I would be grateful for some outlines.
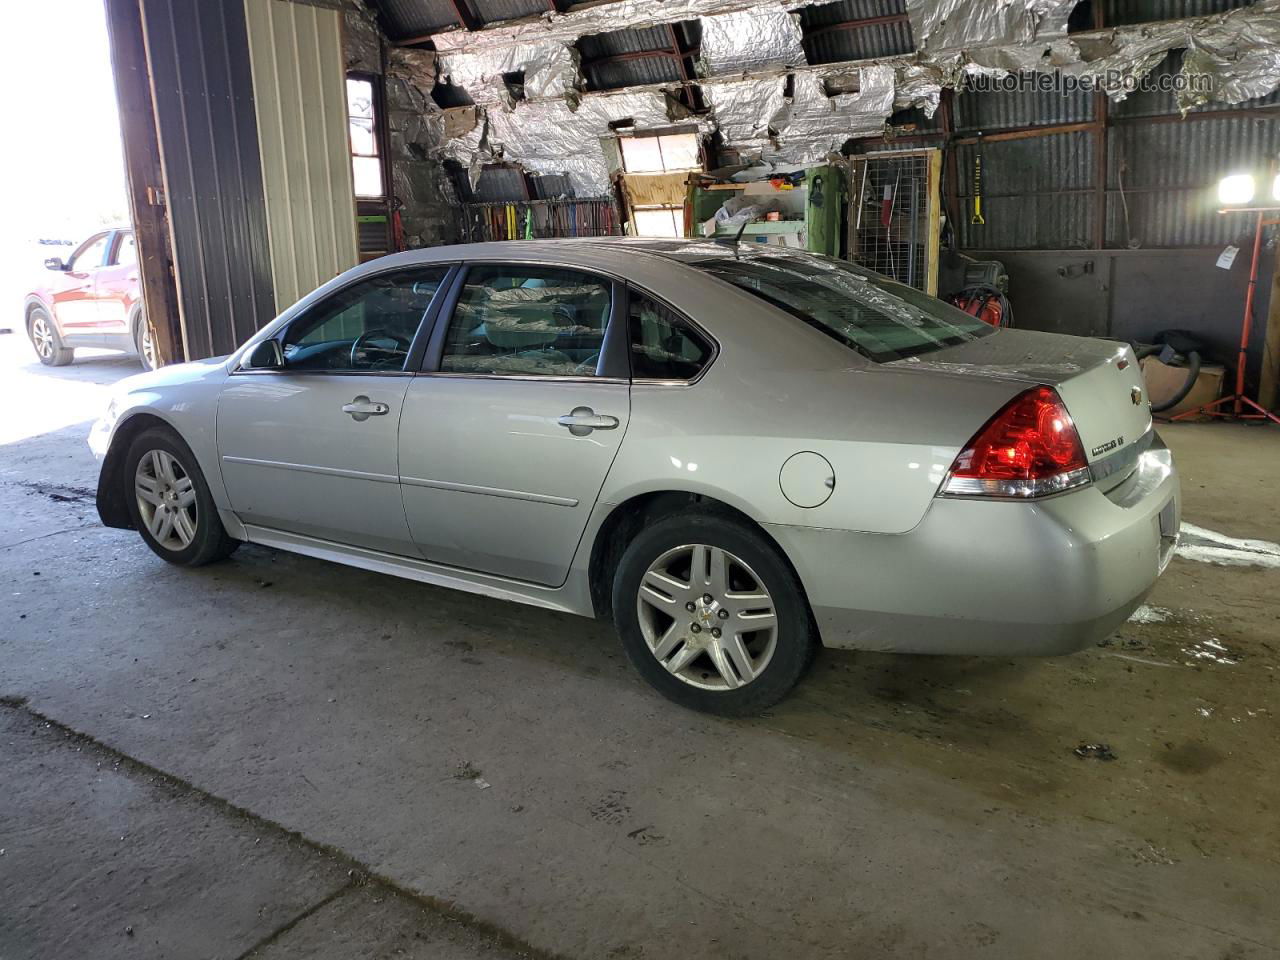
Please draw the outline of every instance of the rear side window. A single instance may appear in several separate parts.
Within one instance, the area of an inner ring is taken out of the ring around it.
[[[470,268],[450,323],[439,368],[443,372],[506,376],[596,376],[612,305],[610,282],[579,271],[529,265],[482,265]]]
[[[912,288],[830,258],[799,254],[712,258],[692,263],[696,268],[728,282],[772,304],[875,362],[888,362],[963,343],[990,334],[995,329],[968,314]]]
[[[632,378],[639,380],[693,380],[711,359],[713,350],[710,344],[682,318],[646,294],[632,290],[629,299],[629,329]]]

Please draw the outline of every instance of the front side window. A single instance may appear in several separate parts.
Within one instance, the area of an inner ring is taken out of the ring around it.
[[[875,362],[889,362],[974,340],[994,332],[994,328],[970,315],[906,285],[835,259],[811,254],[778,254],[738,257],[728,254],[691,262],[699,270],[726,281],[788,313]]]
[[[104,234],[90,240],[73,255],[69,269],[78,272],[84,272],[98,268],[102,265],[109,235]]]
[[[282,344],[286,370],[348,370],[395,371],[403,369],[412,341],[447,271],[445,266],[402,270],[377,275],[351,285],[314,307],[290,325]]]
[[[639,380],[693,380],[710,359],[713,351],[711,345],[685,321],[672,311],[645,294],[632,290],[629,301],[629,328],[632,378]]]
[[[442,372],[517,376],[595,376],[600,364],[605,332],[611,312],[611,287],[608,281],[577,271],[544,266],[472,266],[461,292],[447,335],[440,367]]]

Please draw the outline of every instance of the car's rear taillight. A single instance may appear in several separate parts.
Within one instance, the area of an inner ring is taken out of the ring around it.
[[[1090,473],[1078,432],[1058,393],[1051,388],[1042,386],[1025,391],[1007,404],[982,428],[956,458],[940,491],[945,495],[1032,498],[1056,493],[1086,484],[1090,481]]]

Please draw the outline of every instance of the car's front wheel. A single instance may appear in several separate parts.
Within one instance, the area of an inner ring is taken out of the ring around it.
[[[169,429],[154,428],[143,431],[131,444],[124,463],[123,480],[127,486],[126,497],[134,524],[149,547],[164,560],[178,565],[197,566],[225,558],[238,547],[239,542],[228,535],[222,524],[207,484],[189,447]]]
[[[70,364],[74,357],[74,350],[65,346],[51,317],[42,307],[33,308],[28,317],[28,329],[29,337],[41,363],[50,366],[60,366]]]
[[[748,525],[720,516],[692,513],[666,518],[638,534],[625,550],[614,578],[613,614],[627,654],[640,673],[665,696],[686,707],[723,715],[756,714],[781,699],[794,687],[812,661],[815,645],[807,605],[796,577],[772,543]]]

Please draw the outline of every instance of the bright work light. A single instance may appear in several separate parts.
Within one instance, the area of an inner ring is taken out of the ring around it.
[[[1250,203],[1253,199],[1256,187],[1254,177],[1249,174],[1237,174],[1224,177],[1219,183],[1218,193],[1220,202],[1225,205],[1242,205]]]

